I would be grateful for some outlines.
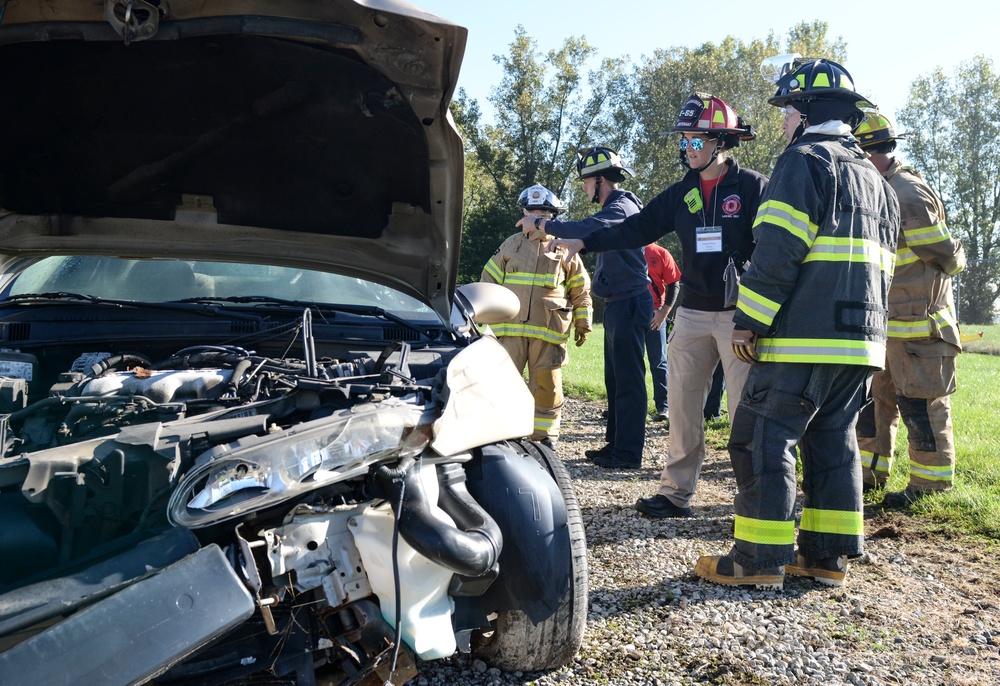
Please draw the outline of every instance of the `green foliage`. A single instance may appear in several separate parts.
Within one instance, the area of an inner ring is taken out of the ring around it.
[[[945,202],[949,229],[961,239],[970,261],[1000,259],[1000,122],[1000,78],[991,59],[980,55],[957,67],[950,77],[940,69],[914,80],[906,106],[899,115],[899,127],[913,135],[907,146],[907,158],[919,169]],[[1000,293],[1000,262],[982,262],[962,276],[962,288],[959,294],[959,306],[964,323],[990,323],[995,319],[994,304]]]

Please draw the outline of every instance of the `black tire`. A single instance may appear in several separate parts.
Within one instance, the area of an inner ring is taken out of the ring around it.
[[[571,581],[552,616],[536,625],[520,610],[500,611],[491,623],[492,632],[479,634],[474,637],[473,647],[475,654],[491,665],[506,671],[534,671],[560,667],[570,662],[581,646],[586,623],[589,594],[586,537],[582,518],[569,473],[554,451],[541,444],[524,439],[510,442],[518,451],[538,461],[552,476],[565,500],[572,572]]]

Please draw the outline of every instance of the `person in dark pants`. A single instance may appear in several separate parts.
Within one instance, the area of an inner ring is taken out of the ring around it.
[[[824,59],[794,60],[776,69],[778,92],[768,102],[785,109],[784,131],[789,145],[779,157],[754,221],[758,242],[751,265],[741,280],[732,336],[733,353],[752,365],[731,425],[729,452],[738,488],[734,501],[734,545],[726,555],[701,556],[693,572],[717,584],[781,589],[786,574],[809,577],[824,585],[839,586],[845,582],[847,560],[864,552],[861,461],[854,428],[874,369],[883,368],[886,357],[888,298],[900,222],[899,205],[894,194],[852,134],[865,117],[859,106],[873,106],[855,91],[852,77],[840,64]],[[802,512],[796,536],[796,457],[802,464]]]
[[[642,463],[647,405],[645,378],[645,334],[654,315],[646,262],[640,247],[632,249],[610,251],[598,256],[591,286],[592,293],[605,299],[604,322],[605,383],[609,404],[605,437],[607,442],[603,449],[585,452],[598,465],[605,468],[639,469]],[[533,216],[525,216],[516,224],[526,233],[541,231],[557,237],[577,238],[601,233],[641,210],[643,204],[633,193],[618,188],[618,184],[633,173],[614,150],[604,147],[595,147],[578,152],[577,169],[586,195],[602,208],[591,217],[578,221],[549,220]]]
[[[656,243],[650,243],[643,250],[647,265],[650,282],[650,291],[654,301],[654,313],[652,321],[645,335],[645,345],[652,381],[654,408],[654,420],[661,421],[668,421],[668,382],[667,351],[668,316],[676,304],[681,274],[671,253],[666,249]]]

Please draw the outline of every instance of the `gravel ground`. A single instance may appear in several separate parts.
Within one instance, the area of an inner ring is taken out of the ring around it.
[[[710,451],[693,504],[693,518],[655,521],[638,513],[633,506],[637,497],[654,494],[670,436],[663,423],[649,424],[642,471],[602,470],[584,459],[583,450],[604,445],[600,406],[569,400],[558,452],[572,474],[586,525],[590,571],[590,601],[585,641],[573,664],[543,673],[503,673],[467,656],[419,664],[421,674],[410,685],[617,684],[941,684],[967,686],[1000,683],[1000,580],[997,573],[997,542],[929,534],[924,523],[899,512],[866,513],[867,554],[849,565],[847,584],[838,590],[789,576],[781,592],[731,589],[702,581],[690,573],[699,555],[725,553],[731,545],[734,480],[725,451]]]

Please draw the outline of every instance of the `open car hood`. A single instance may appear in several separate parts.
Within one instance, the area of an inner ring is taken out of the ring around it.
[[[255,262],[333,271],[385,283],[424,300],[446,319],[454,287],[460,239],[463,172],[462,146],[448,110],[465,47],[467,31],[397,0],[47,0],[6,3],[0,26],[0,216],[0,260],[65,253]]]

